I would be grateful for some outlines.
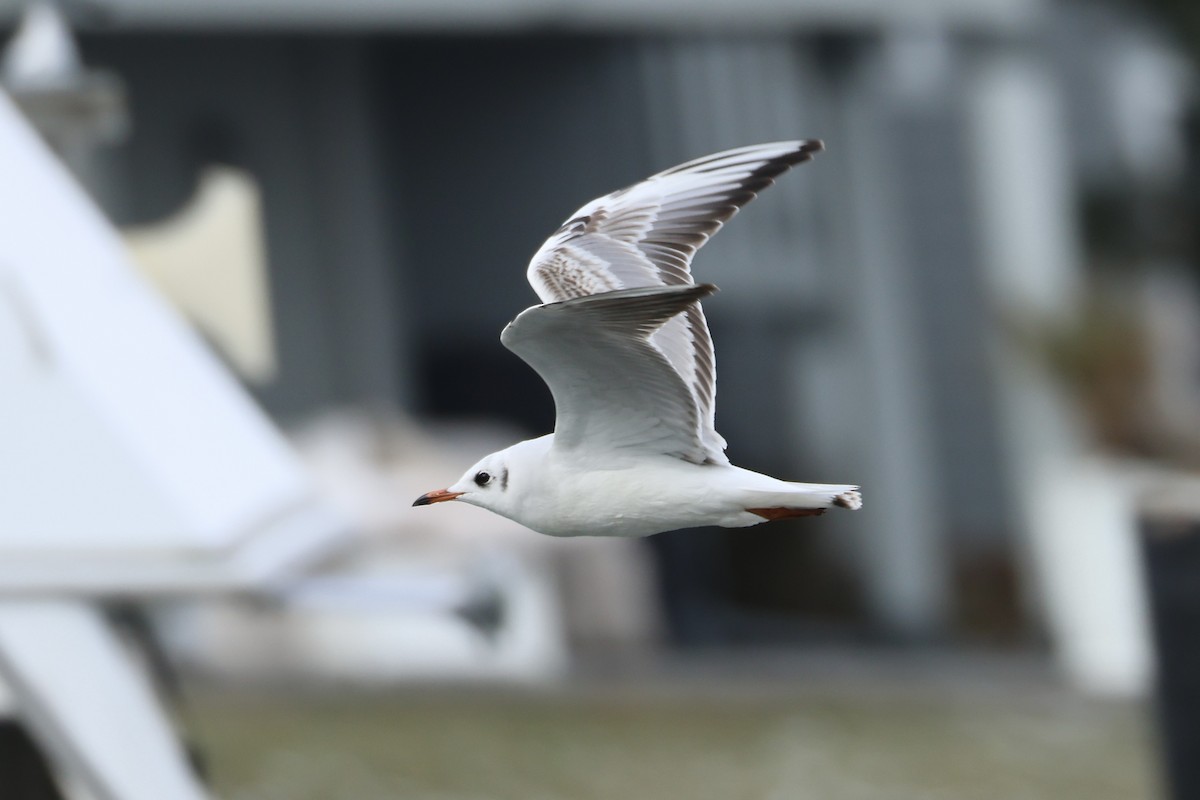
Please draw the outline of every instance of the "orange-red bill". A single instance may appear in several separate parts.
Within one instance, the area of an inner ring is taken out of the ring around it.
[[[421,506],[453,500],[462,495],[462,492],[452,492],[446,489],[442,489],[429,492],[419,497],[413,504],[413,506]]]

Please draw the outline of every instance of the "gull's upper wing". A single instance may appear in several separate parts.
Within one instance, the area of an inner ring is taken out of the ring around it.
[[[668,287],[646,287],[596,294],[526,309],[504,329],[500,341],[537,371],[551,390],[556,405],[555,448],[599,454],[615,452],[658,453],[702,464],[710,458],[699,436],[699,412],[691,391],[664,355],[649,339],[662,325],[716,290],[711,284]]]
[[[528,279],[544,304],[628,288],[693,284],[689,265],[696,251],[736,212],[793,165],[809,160],[823,146],[818,140],[762,144],[726,151],[677,166],[593,201],[576,211],[535,254],[528,269]],[[681,315],[668,319],[650,338],[683,382],[697,409],[698,435],[708,460],[725,463],[724,441],[714,429],[715,397],[715,367],[711,338],[699,303],[688,306]]]

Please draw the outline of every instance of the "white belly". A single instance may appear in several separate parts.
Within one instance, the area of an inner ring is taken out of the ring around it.
[[[739,468],[715,465],[696,465],[668,458],[640,462],[625,468],[594,470],[558,469],[552,485],[546,484],[521,511],[519,522],[542,533],[557,536],[591,535],[636,537],[681,528],[715,525],[742,527],[763,522],[763,518],[747,513],[738,492],[739,475],[757,476]]]

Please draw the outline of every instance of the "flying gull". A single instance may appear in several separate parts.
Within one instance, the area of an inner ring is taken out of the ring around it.
[[[549,386],[557,408],[554,433],[515,444],[481,459],[450,487],[421,495],[414,506],[457,500],[490,510],[547,535],[641,536],[695,526],[747,527],[770,520],[817,515],[832,507],[859,509],[862,500],[857,486],[787,482],[734,466],[725,455],[725,440],[714,430],[715,370],[712,342],[699,301],[717,291],[712,284],[695,284],[689,269],[694,254],[729,218],[792,166],[810,160],[823,146],[817,139],[747,146],[691,161],[588,203],[573,214],[534,255],[526,276],[543,304],[526,309],[502,330],[501,342],[532,367]]]

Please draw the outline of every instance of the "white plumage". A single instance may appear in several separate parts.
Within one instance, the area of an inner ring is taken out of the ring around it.
[[[790,483],[732,466],[724,454],[725,440],[714,430],[715,366],[711,339],[699,301],[717,290],[714,285],[695,285],[689,270],[693,255],[729,218],[791,166],[809,160],[823,145],[811,139],[738,148],[683,164],[582,206],[536,251],[528,270],[529,281],[544,304],[526,309],[502,331],[501,342],[536,370],[553,393],[557,411],[555,432],[485,457],[451,487],[421,496],[415,506],[457,499],[494,511],[538,531],[553,535],[646,535],[672,529],[705,525],[743,527],[772,519],[819,514],[833,505],[856,510],[862,503],[857,486]]]

